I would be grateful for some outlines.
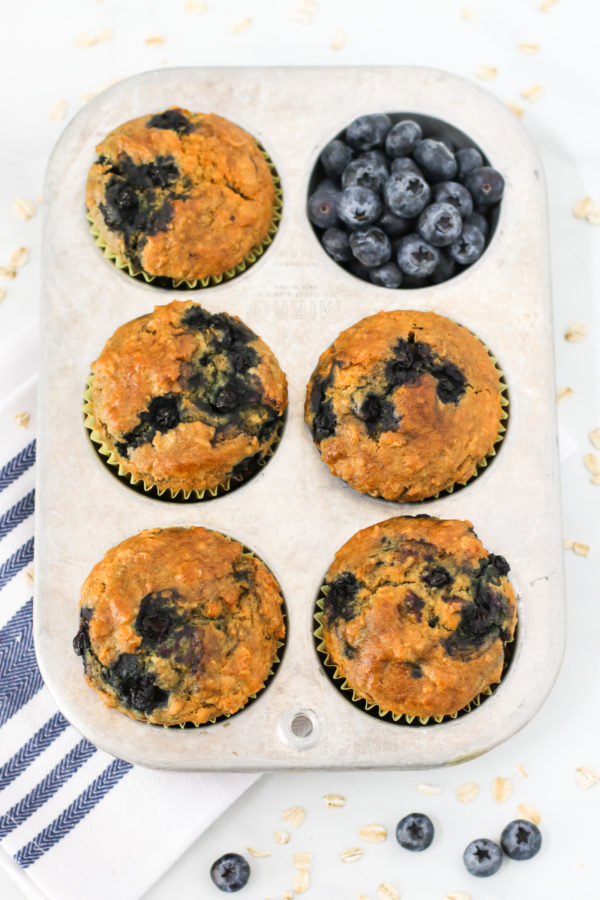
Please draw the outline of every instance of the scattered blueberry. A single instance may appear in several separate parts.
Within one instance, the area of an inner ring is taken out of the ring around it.
[[[484,235],[473,225],[465,225],[459,238],[449,246],[448,251],[451,257],[460,264],[465,265],[470,265],[480,257],[483,251],[485,243]]]
[[[326,174],[330,177],[341,176],[344,170],[352,160],[353,156],[353,152],[349,146],[339,139],[334,139],[322,151],[320,157],[320,161]]]
[[[384,199],[391,212],[397,216],[412,217],[420,214],[429,202],[431,191],[429,185],[423,176],[408,171],[394,173],[387,179],[383,187]]]
[[[439,251],[415,233],[400,239],[397,255],[397,261],[402,272],[409,276],[426,277],[432,274],[439,261]]]
[[[432,245],[438,247],[446,246],[454,242],[461,234],[463,225],[460,214],[454,206],[449,203],[437,202],[426,207],[419,218],[417,228],[422,237]]]
[[[376,285],[392,289],[398,288],[402,285],[403,277],[402,272],[394,262],[390,261],[381,266],[371,269],[369,275],[371,282]]]
[[[409,119],[396,123],[390,130],[387,135],[385,142],[385,148],[388,155],[393,158],[404,157],[412,153],[418,141],[422,139],[422,130],[419,124]]]
[[[455,153],[458,169],[457,177],[462,183],[467,175],[476,168],[484,166],[484,161],[480,152],[474,148],[465,148],[459,150]]]
[[[384,114],[372,114],[361,116],[354,120],[348,127],[346,131],[346,141],[352,147],[361,150],[369,150],[383,145],[386,136],[392,125],[390,118]]]
[[[250,867],[247,861],[240,855],[236,853],[227,853],[215,861],[212,866],[210,871],[210,875],[213,882],[221,891],[228,893],[236,892],[242,889],[248,882],[250,875]]]
[[[401,237],[409,233],[414,230],[414,219],[395,215],[391,211],[386,209],[376,223],[391,239]]]
[[[457,172],[457,164],[453,152],[441,141],[428,138],[417,143],[413,155],[416,162],[431,182],[435,182],[453,180]]]
[[[465,225],[472,225],[479,229],[485,237],[487,237],[489,230],[488,222],[484,215],[480,213],[473,213],[465,219]]]
[[[504,180],[501,174],[496,170],[489,166],[483,166],[473,170],[466,176],[465,185],[472,194],[475,204],[480,204],[486,206],[497,203],[502,198],[504,186]]]
[[[413,851],[422,851],[426,849],[431,845],[434,835],[434,828],[433,824],[427,815],[419,813],[411,813],[403,818],[398,824],[396,830],[396,837],[399,844],[404,848]]]
[[[508,857],[515,860],[527,860],[536,855],[540,849],[542,841],[541,832],[535,824],[523,819],[518,819],[509,823],[502,832],[500,842],[502,848]]]
[[[337,202],[340,192],[332,182],[328,181],[324,181],[319,184],[314,192],[310,196],[308,202],[308,215],[311,222],[318,227],[325,228],[332,227],[338,223]]]
[[[350,245],[353,255],[364,265],[369,267],[380,266],[389,261],[391,254],[391,244],[389,239],[385,233],[379,228],[372,226],[367,228],[354,231],[350,237]]]
[[[398,172],[402,172],[409,171],[422,176],[423,174],[412,158],[408,157],[398,157],[400,158],[393,159],[391,165],[391,173],[394,174]]]
[[[371,224],[380,216],[383,205],[377,193],[367,188],[356,186],[346,188],[339,194],[337,202],[337,213],[340,219],[347,225],[353,228]]]
[[[470,843],[465,850],[463,856],[463,860],[468,872],[477,877],[488,877],[496,873],[502,864],[502,852],[499,846],[491,840],[483,838],[475,840]]]
[[[347,262],[352,259],[352,253],[350,247],[348,232],[340,228],[329,228],[322,234],[321,241],[323,246],[328,254],[338,263]]]
[[[453,204],[458,211],[463,219],[471,215],[473,211],[473,201],[470,193],[465,186],[456,182],[448,181],[450,182],[441,182],[435,185],[432,190],[433,201]]]
[[[389,175],[389,168],[387,159],[381,151],[367,151],[348,164],[342,174],[342,186],[345,188],[350,186],[357,185],[376,191],[382,187]]]

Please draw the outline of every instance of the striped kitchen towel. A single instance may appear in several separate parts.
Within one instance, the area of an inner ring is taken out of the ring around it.
[[[97,749],[71,726],[57,709],[42,680],[36,663],[32,630],[34,559],[33,519],[35,495],[35,397],[37,356],[34,336],[29,332],[0,346],[0,863],[11,871],[26,895],[57,900],[114,898],[128,900],[140,897],[207,827],[254,781],[256,776],[160,773],[134,766]]]

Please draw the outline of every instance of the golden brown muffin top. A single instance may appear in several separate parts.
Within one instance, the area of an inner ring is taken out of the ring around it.
[[[261,560],[249,554],[241,544],[216,531],[194,527],[145,530],[113,547],[91,571],[82,588],[80,607],[80,628],[74,642],[75,651],[83,657],[86,679],[108,706],[116,707],[131,717],[158,724],[203,723],[219,715],[235,713],[264,684],[276,656],[277,644],[284,636],[283,602],[278,583]]]
[[[124,324],[114,333],[91,368],[94,376],[91,401],[95,427],[106,446],[112,450],[125,471],[143,479],[147,484],[174,491],[213,489],[235,475],[243,475],[251,460],[263,457],[277,437],[279,424],[287,402],[287,380],[270,348],[237,317],[223,313],[211,314],[192,301],[174,301],[164,306],[156,306],[153,312]]]
[[[476,467],[497,443],[502,416],[500,376],[485,347],[468,329],[444,317],[428,312],[396,310],[368,316],[341,333],[321,356],[307,388],[305,418],[323,458],[330,470],[360,492],[395,500],[412,501],[427,498],[475,475]]]
[[[222,274],[238,265],[266,237],[273,218],[275,196],[272,175],[253,137],[223,117],[173,107],[162,113],[142,116],[116,127],[97,147],[98,158],[90,169],[86,190],[87,209],[103,240],[112,252],[130,262],[134,270],[179,281],[201,279]]]
[[[507,576],[510,567],[503,557],[490,554],[476,537],[470,522],[422,517],[396,517],[357,532],[336,554],[326,578],[323,624],[324,642],[331,661],[358,697],[379,706],[382,711],[411,716],[445,716],[458,712],[501,676],[504,660],[504,645],[513,638],[517,620],[516,597]]]

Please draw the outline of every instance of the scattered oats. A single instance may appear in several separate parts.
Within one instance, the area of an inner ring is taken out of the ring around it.
[[[165,44],[165,38],[160,35],[151,35],[145,39],[145,44],[149,46],[159,46]]]
[[[43,203],[43,198],[42,194],[38,194],[35,198],[37,204],[40,205]]]
[[[346,43],[346,39],[345,32],[343,28],[336,28],[331,39],[330,44],[331,49],[336,51],[340,50],[344,47]]]
[[[51,108],[48,115],[51,120],[58,121],[62,121],[64,120],[67,108],[67,100],[61,99],[56,102]]]
[[[461,17],[466,20],[470,20],[474,18],[476,14],[474,9],[468,7],[464,7],[461,11]]]
[[[342,808],[345,804],[345,799],[342,795],[336,794],[327,794],[322,796],[325,799],[327,808],[329,809],[338,808]]]
[[[461,891],[458,891],[445,894],[443,900],[471,900],[471,896],[466,893]]]
[[[510,779],[499,776],[493,780],[491,792],[493,797],[498,803],[504,803],[510,796],[512,792],[512,783]]]
[[[341,851],[339,855],[342,862],[347,863],[352,863],[358,861],[362,858],[363,854],[363,850],[360,848],[346,848]]]
[[[534,54],[539,52],[540,48],[538,44],[533,42],[521,42],[519,45],[519,49],[522,53],[527,54]]]
[[[13,205],[13,210],[17,216],[24,220],[30,219],[35,213],[35,206],[31,201],[25,198],[18,198]]]
[[[474,782],[468,782],[458,786],[456,793],[458,800],[462,803],[469,803],[476,799],[480,789],[478,784]]]
[[[282,900],[293,900],[293,896],[292,892],[288,891],[284,891],[282,894]]]
[[[519,763],[515,767],[515,769],[522,777],[527,778],[529,777],[527,771],[523,765]]]
[[[600,206],[597,206],[590,196],[586,196],[576,203],[573,209],[574,216],[579,219],[584,219],[591,224],[600,224]]]
[[[480,65],[475,69],[474,73],[476,77],[482,80],[491,80],[497,76],[498,72],[497,68],[493,66],[489,65]]]
[[[232,25],[229,29],[230,33],[235,34],[240,34],[244,33],[248,31],[252,23],[252,18],[245,18]]]
[[[542,85],[536,84],[523,89],[521,92],[521,96],[531,102],[535,102],[539,100],[542,96],[544,92]]]
[[[519,104],[512,102],[507,102],[506,105],[517,117],[521,118],[524,113],[524,108]]]
[[[590,768],[585,766],[581,766],[576,769],[575,777],[577,785],[583,790],[587,790],[600,781],[600,774],[599,774]]]
[[[293,891],[297,894],[305,893],[308,889],[310,884],[310,877],[308,871],[296,869],[294,871],[292,882]]]
[[[310,24],[314,21],[319,5],[317,0],[302,0],[300,5],[290,13],[290,17],[305,24]]]
[[[563,400],[570,396],[574,393],[573,389],[569,387],[562,387],[557,390],[557,402],[559,403]]]
[[[377,893],[379,900],[401,900],[399,891],[390,883],[381,883],[377,889]]]
[[[301,871],[308,871],[311,863],[312,853],[303,851],[301,852],[294,853],[293,860],[293,864],[295,868]]]
[[[34,582],[34,570],[32,566],[29,566],[24,572],[24,576],[26,583],[30,586],[32,586]]]
[[[282,820],[294,827],[299,827],[305,819],[305,812],[303,808],[298,806],[294,806],[284,810],[282,813]]]
[[[97,36],[96,41],[98,43],[103,43],[108,41],[112,39],[113,33],[110,28],[106,28]]]
[[[540,824],[541,816],[538,810],[531,804],[524,802],[517,807],[517,815],[521,818],[531,822],[536,825]]]
[[[0,278],[13,279],[16,277],[16,269],[12,266],[0,266]]]
[[[206,13],[208,9],[208,5],[202,2],[198,2],[198,0],[186,0],[185,7],[186,10],[197,14],[202,14]]]
[[[441,786],[422,783],[417,785],[417,791],[429,795],[440,795],[443,791],[443,787]]]
[[[589,453],[584,456],[583,461],[586,468],[594,477],[600,475],[600,468],[597,456],[593,453]]]
[[[90,35],[82,35],[73,41],[73,47],[81,49],[85,48],[89,48],[93,46],[96,42],[96,38]]]
[[[0,289],[0,301],[1,303],[4,299],[6,295],[6,291],[4,289]]]
[[[565,538],[563,541],[563,549],[571,549],[578,555],[586,557],[588,556],[590,548],[588,545]]]
[[[554,5],[559,1],[557,0],[542,0],[542,3],[540,5],[540,10],[544,12],[549,12]]]
[[[256,848],[248,846],[247,849],[250,854],[256,858],[266,858],[270,856],[270,852],[259,850]]]
[[[382,825],[377,823],[373,823],[361,827],[359,830],[359,837],[366,842],[374,844],[384,842],[387,837],[387,833],[386,828]]]
[[[600,427],[596,428],[589,433],[589,438],[591,442],[596,448],[600,450]]]
[[[588,327],[584,323],[578,322],[574,322],[565,330],[564,337],[568,342],[576,342],[581,340],[587,336],[588,332]]]
[[[20,247],[12,252],[9,258],[9,266],[12,268],[19,268],[27,262],[29,253],[28,249],[24,247]]]
[[[14,418],[17,424],[26,429],[30,420],[30,415],[26,412],[19,412],[14,415]]]
[[[576,864],[576,868],[582,868],[584,867],[584,863],[582,861],[578,861]]]
[[[361,894],[357,896],[356,900],[370,900],[370,899],[367,895]]]
[[[290,833],[285,830],[279,830],[274,832],[274,837],[275,841],[279,844],[287,844],[290,839]]]

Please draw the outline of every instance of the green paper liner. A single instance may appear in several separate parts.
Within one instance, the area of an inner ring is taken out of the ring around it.
[[[101,433],[97,431],[92,405],[92,387],[94,376],[91,372],[86,379],[86,388],[83,395],[83,402],[84,425],[87,430],[90,442],[94,450],[111,474],[121,480],[129,487],[144,495],[167,502],[184,503],[206,502],[236,489],[254,477],[267,463],[274,453],[280,441],[287,414],[287,409],[279,420],[273,441],[264,455],[251,466],[246,474],[233,476],[215,487],[199,490],[191,490],[160,488],[156,485],[147,483],[143,478],[125,470],[115,452],[104,442]]]
[[[518,624],[511,640],[504,643],[504,664],[500,679],[475,696],[467,705],[454,713],[441,716],[418,716],[394,713],[383,709],[377,704],[371,703],[357,693],[348,683],[344,675],[340,674],[337,667],[328,654],[324,640],[323,623],[324,599],[329,591],[329,586],[323,582],[320,589],[320,594],[315,603],[315,610],[313,617],[318,626],[313,630],[314,643],[319,659],[325,673],[335,688],[350,702],[361,710],[379,719],[399,725],[416,727],[432,726],[461,717],[476,708],[497,690],[512,660],[514,652]]]
[[[283,205],[283,193],[280,177],[272,160],[262,145],[255,141],[269,168],[273,181],[275,194],[273,216],[266,235],[259,244],[254,246],[239,264],[234,267],[218,275],[193,280],[173,279],[167,276],[151,275],[142,269],[137,268],[127,259],[109,248],[101,236],[88,211],[86,209],[86,217],[90,225],[90,231],[95,242],[106,258],[112,262],[118,269],[124,271],[132,277],[161,288],[186,290],[196,290],[211,287],[231,280],[244,272],[254,264],[271,244],[279,228]]]

